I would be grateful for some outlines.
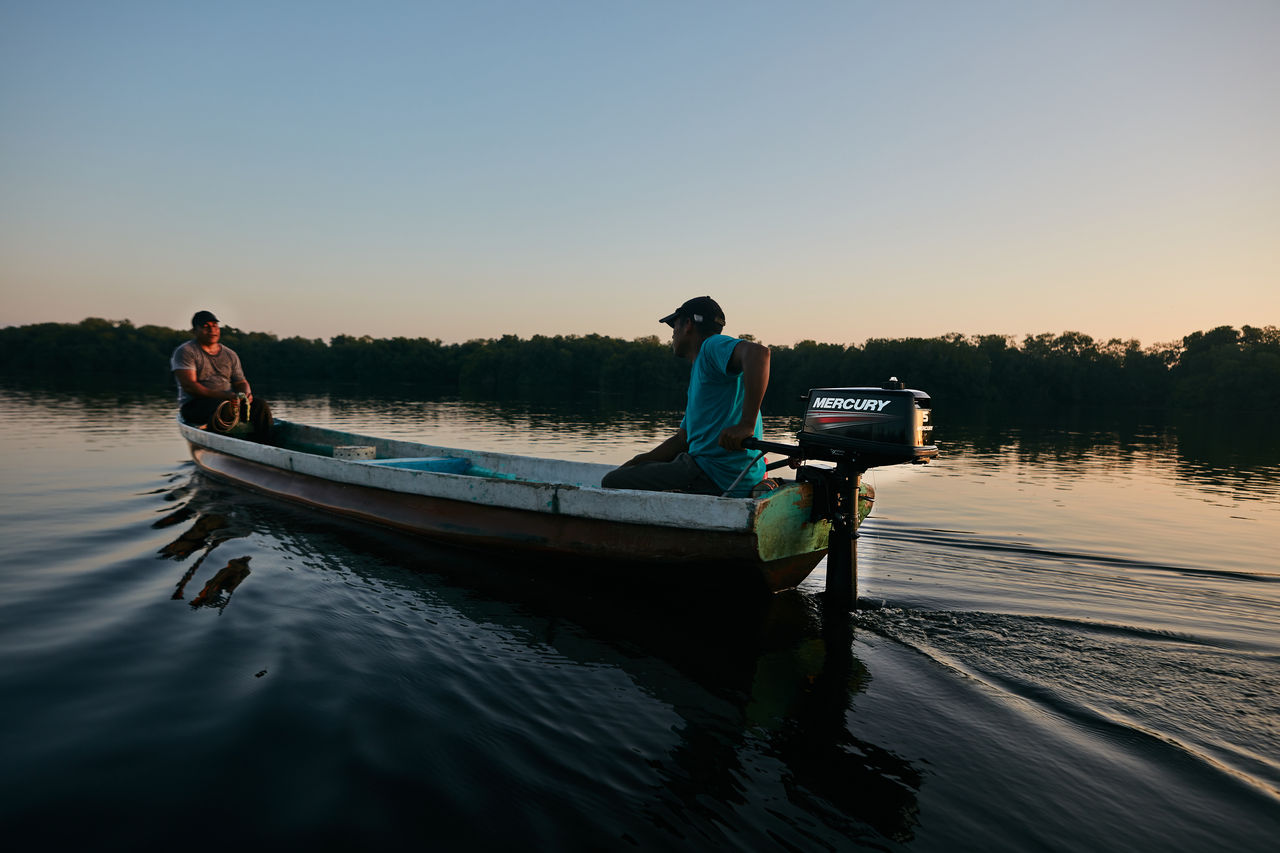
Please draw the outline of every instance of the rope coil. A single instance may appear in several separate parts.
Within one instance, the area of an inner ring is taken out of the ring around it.
[[[241,422],[240,405],[244,401],[244,419],[247,424],[249,420],[249,404],[246,394],[240,392],[236,400],[223,401],[217,408],[209,422],[209,428],[218,433],[229,433]]]

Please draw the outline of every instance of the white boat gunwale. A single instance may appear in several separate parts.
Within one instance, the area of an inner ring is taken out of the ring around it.
[[[751,532],[763,507],[772,500],[797,498],[783,493],[800,487],[779,489],[762,498],[732,498],[681,493],[604,489],[598,482],[613,466],[601,464],[438,446],[397,439],[385,439],[278,420],[278,430],[300,432],[298,439],[313,438],[332,440],[329,446],[376,445],[381,460],[456,456],[469,460],[472,467],[497,472],[499,476],[471,473],[460,474],[372,464],[249,441],[204,430],[179,421],[181,432],[189,443],[271,467],[334,482],[422,496],[532,512],[573,516],[617,523],[694,528],[708,531]],[[565,483],[521,478],[546,475],[552,468]]]

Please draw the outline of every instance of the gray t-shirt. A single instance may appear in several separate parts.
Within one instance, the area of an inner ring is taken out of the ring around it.
[[[194,369],[199,383],[213,390],[228,391],[233,389],[233,383],[245,381],[239,357],[229,347],[222,345],[217,355],[211,355],[204,351],[195,340],[189,340],[176,349],[171,358],[171,371]],[[178,382],[179,406],[183,405],[195,398],[184,390]]]

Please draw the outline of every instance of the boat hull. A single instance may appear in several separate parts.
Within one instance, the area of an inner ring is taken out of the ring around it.
[[[544,462],[553,474],[561,467],[579,481],[547,483],[384,468],[326,457],[316,441],[358,443],[371,438],[296,425],[307,450],[267,447],[182,426],[198,468],[219,479],[304,506],[445,543],[541,561],[548,560],[582,571],[603,582],[624,581],[641,571],[646,583],[770,592],[796,587],[825,556],[829,523],[809,519],[812,492],[807,485],[793,484],[763,500],[739,499],[601,489],[598,484],[600,466],[475,453],[479,463],[517,470]],[[379,456],[413,454],[423,457],[458,451],[398,442],[380,447]]]

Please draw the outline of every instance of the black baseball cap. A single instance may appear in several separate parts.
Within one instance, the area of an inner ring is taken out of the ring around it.
[[[216,323],[220,323],[217,317],[211,312],[206,310],[202,310],[193,315],[192,320],[192,328],[198,328],[209,322]]]
[[[678,309],[665,317],[658,322],[674,326],[674,321],[679,318],[686,317],[693,319],[696,323],[709,323],[723,327],[725,323],[724,312],[715,300],[708,296],[699,296],[691,299],[682,304]]]

